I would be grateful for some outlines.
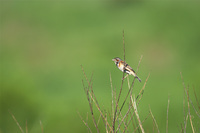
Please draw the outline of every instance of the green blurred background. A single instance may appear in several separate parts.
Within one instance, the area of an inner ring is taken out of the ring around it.
[[[165,132],[166,128],[166,113],[168,96],[170,96],[169,121],[169,132],[176,132],[180,131],[183,120],[183,87],[180,72],[182,72],[185,82],[190,88],[190,94],[196,108],[197,107],[192,88],[194,87],[200,100],[200,51],[200,2],[178,1],[180,2],[164,1],[149,2],[143,1],[130,1],[122,2],[119,0],[99,1],[10,1],[2,0],[0,10],[1,17],[0,32],[1,37],[0,46],[1,58],[0,111],[0,132],[5,133],[20,132],[9,111],[14,115],[24,130],[25,130],[27,120],[29,133],[41,132],[40,121],[43,123],[44,131],[48,133],[81,132],[87,132],[86,127],[82,122],[77,113],[78,110],[85,120],[89,107],[82,85],[82,79],[84,79],[80,65],[82,64],[89,78],[94,71],[93,82],[93,88],[99,102],[105,109],[110,110],[111,93],[109,77],[109,73],[111,73],[114,87],[115,85],[119,94],[122,74],[116,67],[111,59],[115,57],[119,57],[123,58],[123,48],[122,31],[125,30],[126,57],[126,61],[136,70],[141,55],[144,55],[139,69],[138,76],[142,79],[142,83],[136,82],[134,88],[134,93],[137,94],[142,87],[149,72],[151,72],[142,100],[138,108],[141,120],[145,119],[149,112],[149,104],[156,119],[161,132]],[[144,124],[145,131],[149,132],[153,132],[153,125],[150,116]],[[196,127],[199,127],[199,120],[193,111],[193,119]],[[89,124],[95,133],[95,130],[91,116],[89,116]],[[122,97],[126,95],[127,89],[126,83],[122,92]],[[191,132],[190,127],[187,132]],[[97,119],[99,115],[95,115]]]

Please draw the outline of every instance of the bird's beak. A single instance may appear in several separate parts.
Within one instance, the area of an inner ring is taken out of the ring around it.
[[[112,61],[115,61],[115,59],[112,59]]]

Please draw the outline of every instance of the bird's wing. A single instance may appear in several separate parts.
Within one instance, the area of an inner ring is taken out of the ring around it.
[[[133,71],[135,74],[135,71],[127,64],[125,64],[125,69],[129,71]]]

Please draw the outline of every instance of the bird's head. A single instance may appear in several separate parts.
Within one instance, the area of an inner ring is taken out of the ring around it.
[[[115,64],[118,62],[123,61],[118,57],[115,58],[111,60],[115,62]]]

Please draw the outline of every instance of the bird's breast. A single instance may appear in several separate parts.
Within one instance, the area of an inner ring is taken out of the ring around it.
[[[123,73],[124,69],[123,71],[124,68],[122,64],[120,63],[119,62],[118,67]]]

